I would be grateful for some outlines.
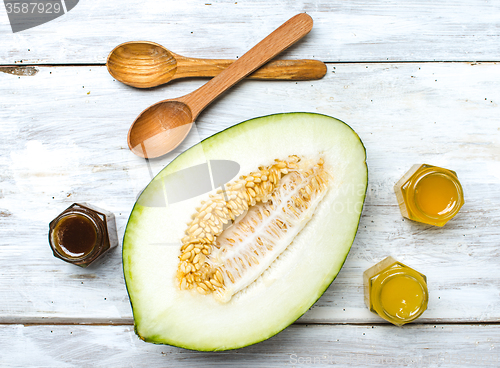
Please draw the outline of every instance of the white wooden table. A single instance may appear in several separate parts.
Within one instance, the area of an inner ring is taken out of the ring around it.
[[[0,367],[251,366],[370,366],[447,367],[500,366],[500,2],[472,0],[434,1],[274,1],[173,0],[165,1],[83,0],[69,13],[47,24],[12,34],[4,8],[0,6],[0,224]],[[369,170],[369,189],[357,236],[341,274],[312,309],[296,323],[270,340],[239,350],[220,353],[203,353],[145,343],[134,335],[132,315],[122,273],[120,247],[107,255],[100,265],[85,270],[53,258],[47,242],[48,222],[73,202],[86,201],[116,213],[120,239],[137,194],[157,172],[183,150],[199,140],[246,119],[267,114],[291,111],[317,112],[337,117],[353,127],[366,145]],[[212,58],[236,58],[292,15],[305,11],[315,20],[313,31],[281,57],[286,58],[313,58],[328,62],[328,73],[322,80],[301,82],[243,81],[204,111],[198,119],[197,129],[177,151],[147,164],[127,150],[126,130],[141,110],[160,99],[184,95],[201,85],[205,80],[184,80],[151,90],[135,90],[112,79],[103,64],[109,51],[121,42],[144,39],[157,42],[182,55]],[[429,308],[417,322],[398,329],[369,312],[363,303],[362,272],[389,254],[428,275],[430,294]],[[392,186],[413,163],[428,163],[456,170],[465,189],[466,203],[459,215],[442,229],[402,220]]]

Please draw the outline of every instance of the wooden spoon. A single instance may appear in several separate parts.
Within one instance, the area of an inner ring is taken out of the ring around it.
[[[143,111],[135,120],[128,133],[128,144],[133,153],[143,158],[152,158],[161,156],[169,152],[179,145],[188,134],[194,121],[201,111],[226,90],[307,34],[312,28],[313,22],[311,17],[304,12],[291,18],[214,78],[193,92],[179,98],[160,101]]]
[[[108,56],[106,64],[109,72],[116,80],[128,85],[139,88],[151,88],[167,83],[172,80],[189,77],[214,77],[234,62],[234,60],[189,58],[173,53],[157,43],[146,41],[133,41],[124,43],[114,48]],[[327,68],[323,62],[315,60],[278,60],[270,62],[250,75],[249,79],[274,80],[309,80],[320,79],[326,74]]]

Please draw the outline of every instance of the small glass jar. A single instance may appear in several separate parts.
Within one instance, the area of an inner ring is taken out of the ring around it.
[[[436,226],[443,226],[457,214],[464,203],[464,196],[462,187],[455,172],[450,170],[426,164],[416,164],[395,184],[394,188],[400,209],[403,217],[416,221]]]
[[[365,303],[370,310],[395,325],[400,326],[413,321],[419,317],[427,309],[428,301],[428,292],[426,276],[411,268],[397,261],[391,257],[387,257],[379,263],[365,271],[363,275],[364,279],[364,288]]]
[[[49,242],[55,257],[59,258],[65,261],[85,268],[109,250],[118,245],[118,238],[114,214],[86,203],[74,203],[53,220],[49,225]]]

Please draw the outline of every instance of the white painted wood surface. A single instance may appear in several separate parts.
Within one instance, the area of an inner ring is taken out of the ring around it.
[[[500,64],[492,62],[477,63],[473,60],[498,60],[500,3],[488,1],[441,2],[411,1],[405,3],[349,1],[336,4],[318,1],[280,2],[198,2],[102,2],[88,1],[80,2],[73,11],[51,23],[12,35],[6,18],[0,10],[0,64],[58,64],[23,68],[0,68],[0,318],[0,366],[137,366],[148,365],[187,366],[211,365],[318,366],[306,358],[320,356],[347,357],[355,353],[376,359],[380,357],[440,357],[438,361],[403,363],[341,360],[339,366],[490,366],[469,360],[451,361],[445,357],[479,356],[498,364],[500,305],[500,105]],[[48,221],[73,202],[87,201],[116,213],[120,240],[137,194],[160,169],[190,145],[225,128],[252,117],[288,111],[313,111],[334,116],[353,126],[367,148],[370,183],[356,241],[339,276],[313,308],[294,325],[271,340],[246,349],[219,354],[201,353],[143,343],[133,335],[131,312],[122,274],[120,249],[115,249],[98,265],[84,270],[53,258],[47,243]],[[104,66],[65,66],[60,64],[101,63],[116,44],[133,39],[154,40],[184,55],[210,57],[236,57],[290,15],[305,10],[315,18],[314,32],[284,56],[348,62],[330,64],[324,80],[308,82],[276,82],[244,81],[200,114],[197,126],[187,141],[173,153],[149,164],[130,153],[125,142],[130,123],[145,107],[161,99],[184,95],[202,84],[203,80],[181,81],[147,91],[133,89],[112,80]],[[362,272],[389,254],[428,275],[430,294],[429,308],[416,324],[401,329],[386,325],[363,305]],[[424,162],[455,169],[465,188],[466,202],[459,215],[442,229],[402,220],[391,187],[412,164]],[[469,60],[461,63],[382,62],[389,60],[404,61]]]
[[[362,304],[362,271],[389,254],[425,273],[429,279],[431,300],[421,322],[496,321],[500,318],[498,259],[500,208],[499,118],[500,84],[497,64],[358,64],[330,65],[326,78],[313,82],[271,82],[245,81],[201,114],[190,142],[201,139],[245,119],[272,113],[298,110],[317,112],[335,116],[347,122],[357,131],[367,149],[370,182],[363,216],[353,249],[338,279],[303,320],[307,322],[379,322]],[[137,91],[112,80],[104,67],[41,67],[36,75],[28,77],[0,74],[2,136],[6,137],[1,149],[3,181],[0,205],[5,236],[1,238],[0,254],[5,272],[1,276],[0,319],[6,322],[35,322],[45,319],[112,322],[131,321],[131,313],[122,277],[120,250],[113,251],[101,266],[82,270],[52,257],[46,239],[48,222],[74,201],[88,201],[116,213],[120,240],[136,195],[151,180],[147,165],[126,148],[126,134],[130,123],[143,108],[160,99],[184,94],[198,86],[202,81],[177,83],[150,91]],[[465,187],[466,203],[458,217],[441,229],[405,221],[400,216],[392,186],[411,165],[419,161],[455,169]],[[152,173],[158,172],[175,154],[152,161]],[[192,143],[187,142],[178,152]]]
[[[58,325],[38,326],[8,325],[0,327],[0,360],[5,366],[22,368],[32,365],[36,356],[36,367],[124,367],[245,367],[250,366],[273,367],[337,366],[344,367],[445,367],[498,367],[500,363],[500,354],[495,348],[500,342],[500,327],[496,325],[485,326],[477,325],[468,326],[456,325],[411,325],[401,328],[380,325],[372,326],[339,325],[335,326],[294,325],[272,338],[256,345],[237,350],[222,352],[200,352],[146,343],[136,338],[132,326],[62,326]]]
[[[234,58],[242,54],[280,24],[298,12],[308,12],[316,22],[310,35],[286,53],[287,58],[315,58],[325,61],[498,61],[500,2],[493,0],[411,0],[395,2],[391,0],[359,1],[283,0],[279,1],[257,0],[173,0],[117,1],[84,0],[80,2],[71,12],[49,23],[15,34],[11,33],[6,13],[0,8],[0,64],[29,63],[102,63],[111,49],[122,42],[141,39],[158,42],[176,53],[194,57]]]

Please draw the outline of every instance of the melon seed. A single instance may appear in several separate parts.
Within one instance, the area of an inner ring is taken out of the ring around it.
[[[210,200],[201,202],[201,206],[193,216],[187,227],[186,236],[182,238],[180,261],[177,274],[180,290],[194,290],[203,295],[214,293],[214,297],[222,302],[228,301],[232,295],[254,281],[287,246],[280,243],[292,241],[286,237],[289,230],[292,234],[300,221],[307,221],[311,216],[306,214],[312,203],[317,204],[325,194],[329,176],[324,167],[323,158],[314,162],[303,160],[297,156],[291,156],[286,160],[276,159],[274,164],[259,167],[259,171],[255,171],[225,186],[227,191],[218,190],[216,194],[209,194]],[[239,234],[254,234],[259,225],[263,229],[253,244],[250,237]],[[224,226],[242,216],[247,210],[248,212],[239,222],[225,230]]]

